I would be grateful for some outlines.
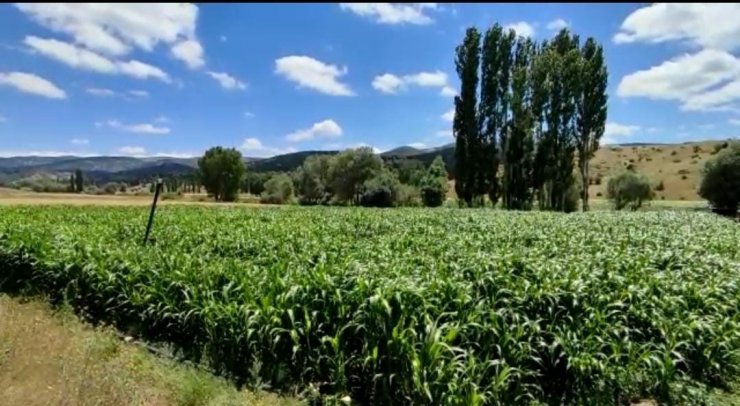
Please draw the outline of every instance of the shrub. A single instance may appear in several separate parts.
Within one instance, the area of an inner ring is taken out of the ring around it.
[[[579,209],[580,195],[580,188],[577,182],[573,182],[566,192],[565,197],[565,202],[563,208],[564,212],[568,213],[577,211]]]
[[[682,169],[678,171],[678,174],[681,175],[685,175],[689,173],[689,171],[685,169]]]
[[[635,210],[639,209],[644,201],[650,201],[653,197],[653,193],[651,189],[649,180],[644,175],[633,172],[627,171],[621,173],[614,177],[610,178],[607,187],[607,198],[612,201],[616,210],[620,210],[628,206],[631,210]]]
[[[412,185],[403,184],[399,184],[398,187],[396,201],[396,206],[409,207],[418,207],[422,205],[422,202],[419,188]]]
[[[107,194],[114,194],[118,191],[120,187],[118,183],[114,182],[108,182],[110,183],[106,183],[103,187],[104,192]]]
[[[693,152],[696,153],[702,152],[702,148],[698,145],[694,145],[696,146],[693,146]]]
[[[675,163],[680,163],[681,161],[681,159],[680,158],[676,158],[675,160],[674,158],[672,162]]]
[[[662,180],[656,185],[655,190],[658,191],[663,191],[665,189],[663,181]]]
[[[430,166],[426,175],[422,181],[421,194],[421,199],[425,206],[430,207],[437,207],[442,205],[445,201],[448,188],[447,179],[447,173],[442,158],[438,155]]]
[[[699,191],[699,195],[708,200],[715,209],[719,211],[734,215],[737,211],[740,200],[740,143],[734,143],[730,148],[726,149],[705,164],[702,180]]]
[[[363,183],[360,189],[361,191],[359,202],[360,205],[368,207],[392,207],[395,203],[397,198],[397,194],[400,183],[395,173],[387,168],[383,168],[373,177]]]
[[[675,151],[672,151],[670,155],[673,156],[677,155],[677,151],[673,150]]]
[[[279,204],[284,204],[292,202],[294,196],[293,183],[291,178],[286,174],[277,174],[270,178],[265,184],[265,190],[262,192],[260,200],[262,203]]]
[[[681,178],[682,180],[686,180],[687,178],[687,176],[686,175],[682,175]]]
[[[712,155],[714,155],[718,153],[723,149],[728,147],[728,143],[726,142],[722,142],[724,143],[719,143],[714,145]]]

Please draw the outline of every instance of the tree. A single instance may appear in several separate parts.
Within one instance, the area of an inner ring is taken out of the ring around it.
[[[265,189],[262,194],[260,199],[262,203],[283,204],[291,202],[294,197],[293,181],[286,173],[280,173],[271,177],[265,184]]]
[[[328,173],[329,184],[334,193],[334,197],[338,202],[345,203],[358,203],[362,186],[364,182],[373,177],[383,166],[382,159],[373,152],[372,148],[365,147],[354,149],[348,149],[336,155],[331,158]]]
[[[239,188],[246,171],[242,156],[240,152],[233,148],[225,148],[218,146],[210,148],[198,162],[200,181],[205,187],[208,193],[213,196],[216,201],[235,201],[238,195]]]
[[[577,119],[576,146],[578,153],[579,166],[582,183],[581,194],[584,212],[589,210],[588,198],[589,176],[589,163],[599,146],[599,142],[604,133],[607,116],[607,88],[608,74],[603,55],[603,48],[592,38],[588,38],[581,51],[580,82],[581,87],[577,101]]]
[[[70,183],[67,191],[72,193],[76,191],[76,186],[75,177],[74,173],[71,173],[70,176]]]
[[[456,70],[461,82],[461,90],[459,95],[454,98],[455,110],[455,115],[453,123],[453,134],[456,140],[455,159],[455,186],[458,197],[470,207],[477,192],[475,183],[478,166],[476,155],[481,149],[480,140],[480,129],[478,120],[477,109],[478,70],[480,63],[480,34],[476,28],[471,27],[467,29],[463,43],[456,48]]]
[[[395,173],[388,168],[382,168],[371,178],[365,181],[362,186],[362,190],[359,201],[360,205],[368,207],[392,207],[397,200],[400,183]]]
[[[83,192],[84,185],[84,181],[82,172],[79,168],[77,169],[76,169],[74,178],[75,182],[75,190],[78,194],[79,193]]]
[[[511,118],[508,124],[508,136],[503,146],[504,166],[504,173],[502,184],[504,205],[507,209],[526,210],[531,209],[532,196],[530,190],[532,186],[533,155],[534,149],[533,134],[534,120],[532,102],[531,67],[535,49],[533,41],[521,37],[517,39],[513,65],[511,92]]]
[[[636,173],[632,171],[625,171],[609,179],[607,186],[607,198],[612,201],[616,210],[620,210],[625,207],[629,206],[631,210],[635,210],[639,209],[644,201],[650,201],[653,197],[650,181],[644,175]]]
[[[511,73],[513,58],[512,49],[515,39],[515,33],[512,29],[505,32],[498,23],[486,31],[482,47],[481,80],[481,97],[479,109],[480,126],[481,132],[478,149],[474,155],[477,161],[476,186],[476,194],[488,194],[490,201],[495,205],[499,197],[499,183],[497,177],[500,153],[505,149],[507,142],[507,124],[511,97],[509,93]],[[505,179],[509,168],[504,155],[504,175]]]
[[[426,175],[422,183],[421,194],[422,201],[426,207],[437,207],[442,205],[445,201],[448,187],[447,182],[447,174],[445,168],[444,162],[440,156],[437,156],[430,166]]]
[[[707,162],[704,167],[703,176],[699,191],[699,195],[710,202],[716,212],[723,214],[735,216],[740,205],[740,142],[736,142]]]
[[[295,183],[297,189],[300,197],[299,199],[301,204],[326,204],[330,201],[332,194],[330,183],[330,177],[331,156],[327,155],[313,155],[308,157],[294,175]]]

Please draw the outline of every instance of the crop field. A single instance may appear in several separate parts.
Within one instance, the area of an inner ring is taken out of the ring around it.
[[[709,389],[731,384],[740,374],[740,227],[731,221],[703,213],[677,212],[557,214],[448,209],[230,208],[167,206],[157,212],[152,242],[145,247],[141,242],[148,211],[140,207],[16,207],[0,207],[0,291],[44,293],[56,301],[66,301],[92,319],[109,323],[130,334],[171,344],[189,358],[199,360],[238,383],[266,383],[278,390],[312,387],[319,393],[375,404],[612,404],[647,398],[679,403],[700,404]]]

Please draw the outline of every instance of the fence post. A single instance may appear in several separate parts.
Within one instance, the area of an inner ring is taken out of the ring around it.
[[[158,199],[162,186],[162,179],[158,178],[156,183],[155,192],[151,208],[147,226],[143,242],[145,244],[147,243],[153,222],[154,215]]]

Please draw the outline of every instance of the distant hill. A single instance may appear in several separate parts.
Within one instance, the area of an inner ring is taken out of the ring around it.
[[[307,157],[313,155],[333,155],[339,152],[337,151],[302,151],[298,152],[279,155],[272,157],[249,162],[247,165],[248,169],[257,172],[284,171],[292,171],[301,166]]]
[[[402,146],[380,153],[381,157],[389,157],[393,156],[404,157],[417,155],[424,151],[410,146]]]

